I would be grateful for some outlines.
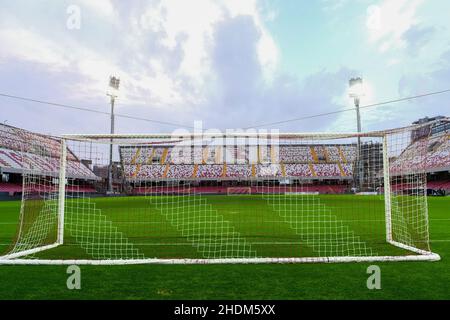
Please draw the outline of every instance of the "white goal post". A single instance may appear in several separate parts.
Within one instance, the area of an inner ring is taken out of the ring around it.
[[[433,138],[429,123],[399,129],[362,133],[305,133],[161,134],[71,135],[22,139],[23,189],[19,220],[10,246],[0,253],[0,264],[81,264],[102,265],[125,264],[217,264],[240,263],[303,263],[393,261],[437,261],[441,257],[431,251],[427,198],[427,168],[430,142]],[[109,169],[112,177],[113,194],[107,193]],[[227,194],[252,194],[247,197],[222,197]],[[110,167],[109,147],[112,143],[114,151]]]

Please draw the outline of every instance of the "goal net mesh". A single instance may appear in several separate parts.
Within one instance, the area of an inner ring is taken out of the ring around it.
[[[62,140],[48,137],[23,141],[19,159],[23,165],[23,194],[17,230],[11,245],[4,253],[5,258],[79,260],[212,259],[303,258],[338,257],[396,257],[431,253],[429,243],[426,176],[429,147],[429,131],[409,128],[390,132],[362,135],[297,135],[257,138],[244,137],[208,138],[152,136],[83,137]],[[112,166],[108,156],[112,145]],[[241,197],[226,197],[237,193]]]

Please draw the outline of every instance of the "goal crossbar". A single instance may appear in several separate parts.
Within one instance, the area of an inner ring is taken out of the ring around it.
[[[313,138],[326,139],[326,138],[335,139],[351,137],[383,137],[389,134],[394,134],[406,130],[413,130],[427,127],[439,122],[450,122],[450,117],[448,118],[432,121],[425,124],[410,125],[406,127],[376,131],[362,132],[293,132],[289,133],[279,132],[244,132],[236,130],[236,132],[217,133],[207,131],[203,132],[185,133],[165,133],[147,134],[148,133],[137,134],[65,134],[60,137],[66,139],[82,140],[86,139],[90,140],[111,139],[166,139],[176,138],[187,139],[212,138],[268,138],[275,137],[281,139]]]

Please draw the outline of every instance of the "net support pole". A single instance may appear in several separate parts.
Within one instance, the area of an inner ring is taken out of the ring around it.
[[[385,212],[386,234],[386,241],[390,243],[393,241],[392,234],[392,222],[391,199],[391,194],[390,175],[389,164],[388,147],[389,149],[387,135],[383,136],[383,172],[384,188],[385,208]]]
[[[59,178],[58,201],[58,225],[57,244],[63,245],[64,240],[64,225],[65,203],[65,197],[66,175],[67,153],[66,139],[61,139],[61,152],[59,172]]]

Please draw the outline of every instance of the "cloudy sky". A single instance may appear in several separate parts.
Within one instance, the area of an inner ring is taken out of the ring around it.
[[[346,109],[353,104],[348,97],[348,79],[354,76],[363,76],[367,92],[362,101],[362,105],[450,88],[450,0],[325,0],[309,1],[287,0],[168,0],[161,1],[83,0],[60,1],[42,0],[0,0],[0,93],[56,102],[106,112],[110,109],[106,93],[109,76],[113,73],[121,78],[120,96],[117,102],[117,112],[125,115],[193,126],[195,120],[203,120],[203,127],[220,129],[244,127]],[[110,131],[107,115],[65,109],[0,97],[0,122],[44,133],[97,133]],[[370,130],[405,125],[423,116],[450,115],[450,93],[363,110],[363,130]],[[355,112],[344,113],[274,126],[282,131],[355,131]],[[177,127],[125,118],[117,118],[117,132],[170,132]]]

